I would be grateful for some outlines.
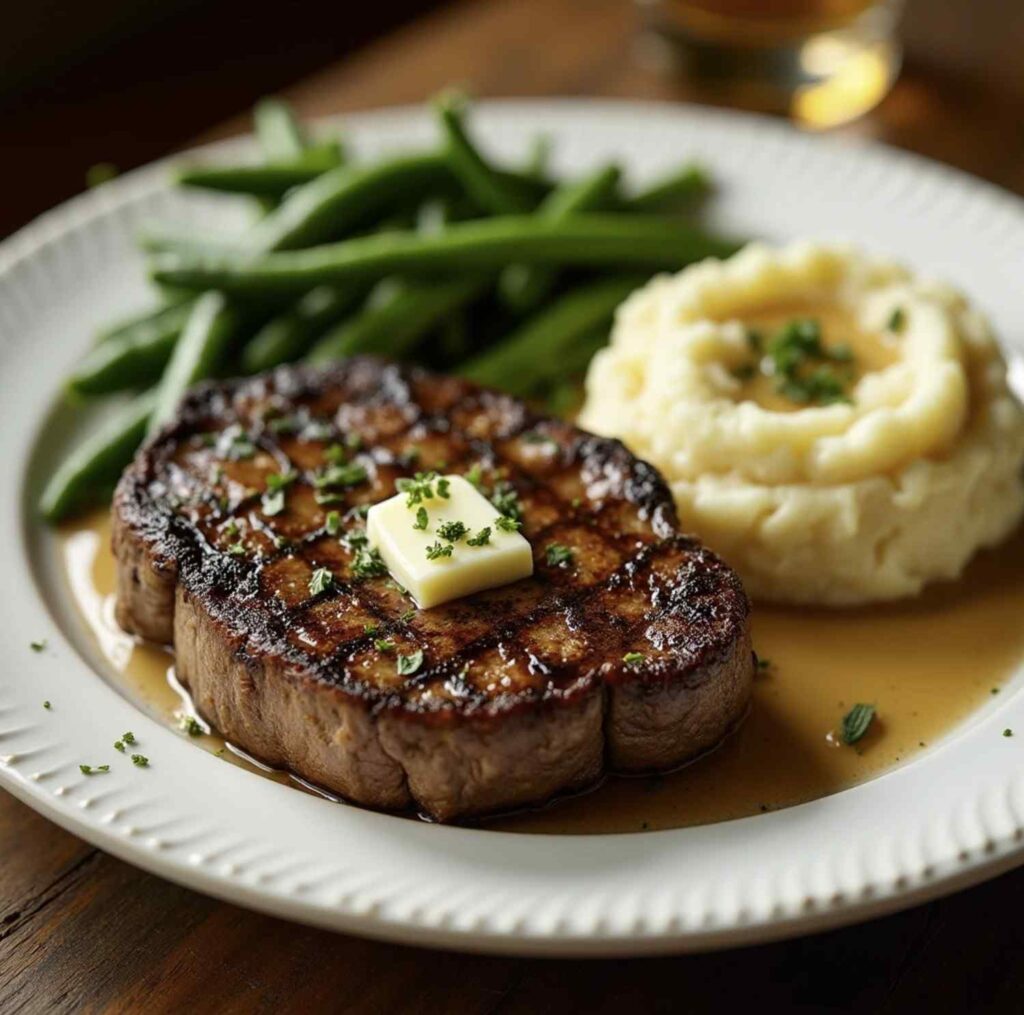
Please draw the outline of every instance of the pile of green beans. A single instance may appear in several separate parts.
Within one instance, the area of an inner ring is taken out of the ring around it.
[[[135,391],[133,399],[56,468],[40,499],[40,512],[54,523],[103,500],[141,442],[169,421],[187,387],[206,378],[255,373],[301,359],[321,364],[363,352],[423,363],[539,402],[555,399],[584,372],[591,356],[606,340],[616,306],[656,271],[675,270],[701,258],[730,256],[738,244],[705,231],[696,217],[712,186],[701,167],[685,164],[641,191],[628,192],[617,164],[601,164],[575,178],[553,179],[548,170],[550,138],[537,136],[519,165],[499,165],[480,149],[469,132],[465,99],[449,92],[433,102],[439,140],[431,149],[397,152],[373,161],[355,161],[340,136],[312,138],[285,103],[272,99],[258,103],[253,120],[262,161],[244,164],[184,165],[174,172],[178,184],[250,200],[256,218],[240,235],[216,235],[173,223],[148,223],[139,239],[160,298],[151,309],[103,329],[67,384],[70,393],[81,400]]]

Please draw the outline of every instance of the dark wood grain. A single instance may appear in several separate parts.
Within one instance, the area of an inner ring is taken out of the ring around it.
[[[755,1003],[759,1010],[831,1010],[869,1012],[1020,1011],[1024,997],[1023,871],[896,916],[790,942],[716,954],[627,961],[566,962],[463,956],[374,943],[305,928],[226,905],[153,877],[89,847],[0,793],[0,1012],[102,1011],[123,1012],[431,1012],[464,1013],[731,1011]],[[420,100],[450,81],[464,82],[480,95],[599,95],[686,100],[685,85],[645,69],[632,58],[634,14],[627,0],[492,0],[457,4],[300,83],[291,93],[303,112],[313,115]],[[1024,135],[1021,99],[1008,88],[929,65],[925,46],[879,111],[842,131],[848,138],[873,137],[934,156],[1024,194]],[[236,132],[245,125],[241,117],[209,131],[207,136]],[[991,16],[974,26],[998,34],[1002,20]]]

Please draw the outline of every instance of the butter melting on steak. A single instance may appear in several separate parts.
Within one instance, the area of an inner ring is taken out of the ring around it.
[[[614,442],[531,413],[521,402],[461,381],[363,358],[324,370],[288,367],[258,378],[201,386],[186,397],[175,420],[143,448],[120,482],[114,502],[114,549],[118,564],[117,620],[127,631],[175,646],[178,673],[202,715],[228,739],[254,755],[359,803],[386,809],[417,808],[440,821],[510,809],[594,784],[604,773],[670,769],[715,746],[742,717],[749,699],[753,670],[746,597],[735,574],[699,543],[678,533],[672,500],[659,474]],[[422,470],[466,474],[506,513],[518,517],[535,553],[534,576],[422,612],[382,570],[365,545],[364,519],[367,506],[394,494],[396,479]]]

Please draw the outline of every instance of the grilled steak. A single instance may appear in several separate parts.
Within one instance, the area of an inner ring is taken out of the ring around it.
[[[660,475],[615,441],[594,437],[565,423],[533,415],[521,402],[463,381],[363,358],[326,370],[283,368],[263,377],[198,387],[186,397],[175,420],[143,448],[121,479],[114,502],[114,549],[118,564],[118,620],[125,629],[176,647],[178,677],[190,688],[199,711],[230,740],[269,764],[281,766],[357,802],[388,809],[415,807],[439,821],[511,808],[591,785],[607,770],[629,772],[671,768],[716,745],[745,713],[753,674],[747,600],[736,575],[699,543],[678,533],[673,502]],[[394,494],[396,479],[421,470],[468,474],[505,512],[518,513],[536,556],[533,577],[421,612],[367,553],[362,520],[369,505]],[[424,655],[415,673],[398,674],[397,656]],[[553,542],[571,548],[571,559],[548,558]],[[326,585],[310,578],[323,567],[334,576]],[[284,487],[267,476],[293,475]]]

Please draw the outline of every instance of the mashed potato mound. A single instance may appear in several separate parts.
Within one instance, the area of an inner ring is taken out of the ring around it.
[[[984,317],[953,289],[852,249],[800,243],[779,250],[754,244],[726,262],[709,261],[652,281],[620,307],[610,345],[591,363],[581,425],[618,438],[662,470],[675,496],[683,524],[723,555],[740,572],[752,597],[770,600],[841,605],[912,596],[930,581],[957,577],[976,550],[1006,538],[1024,513],[1024,412],[1008,387],[1004,362]],[[850,383],[849,400],[783,408],[748,396],[738,376],[751,355],[748,325],[769,310],[795,306],[839,313],[885,358],[862,366]]]

